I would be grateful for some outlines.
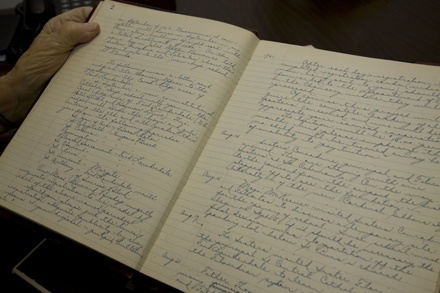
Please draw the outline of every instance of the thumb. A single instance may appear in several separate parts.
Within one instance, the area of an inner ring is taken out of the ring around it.
[[[62,43],[68,47],[73,48],[75,45],[87,42],[94,38],[98,34],[100,30],[98,23],[92,22],[88,23],[66,22],[58,33],[59,42]]]

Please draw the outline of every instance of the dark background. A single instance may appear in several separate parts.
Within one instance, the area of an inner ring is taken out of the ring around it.
[[[159,3],[162,9],[169,8],[172,12],[218,20],[256,31],[261,39],[300,45],[312,45],[316,48],[362,56],[401,61],[440,64],[440,0],[434,0],[194,0],[142,0],[149,4]],[[48,238],[39,251],[20,267],[39,281],[46,284],[55,292],[169,292],[171,288],[133,271],[126,267],[24,219],[0,208],[0,292],[37,292],[11,272],[12,268],[36,246],[42,239]],[[14,57],[0,63],[0,75],[5,73],[14,63]],[[14,9],[0,11],[0,20],[3,15],[14,13]],[[2,30],[15,29],[14,27],[2,26]]]
[[[312,45],[317,48],[327,50],[363,56],[409,62],[418,62],[440,63],[440,1],[434,0],[283,0],[176,0],[177,12],[179,13],[219,20],[243,27],[257,30],[261,39],[300,45]]]

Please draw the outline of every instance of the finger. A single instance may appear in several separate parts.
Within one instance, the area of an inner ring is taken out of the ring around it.
[[[92,11],[94,9],[91,7],[81,7],[73,9],[65,13],[64,17],[61,17],[67,21],[72,21],[81,22],[85,22]]]
[[[99,33],[100,29],[98,24],[93,22],[91,23],[86,23],[66,22],[62,27],[56,34],[55,39],[58,39],[59,43],[63,44],[69,49],[73,48],[75,45],[87,42],[93,38]]]
[[[71,21],[80,23],[84,23],[93,9],[92,7],[79,7],[81,8],[76,8],[68,11],[53,18],[48,21],[42,30],[42,34],[50,34],[56,31],[62,27],[66,23]]]

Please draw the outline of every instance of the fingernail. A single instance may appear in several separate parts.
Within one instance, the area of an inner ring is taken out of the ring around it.
[[[86,29],[88,31],[93,31],[97,30],[99,25],[97,24],[99,23],[93,22],[89,22],[87,23],[86,24],[85,30]]]

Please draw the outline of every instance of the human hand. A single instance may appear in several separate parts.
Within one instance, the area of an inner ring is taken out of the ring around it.
[[[93,8],[87,7],[81,7],[67,12],[57,16],[48,21],[40,33],[35,39],[30,47],[19,59],[13,69],[6,75],[2,77],[0,84],[0,112],[4,117],[13,122],[21,122],[51,76],[63,65],[72,49],[78,44],[88,42],[98,34],[100,29],[98,23],[85,23],[86,19]]]

